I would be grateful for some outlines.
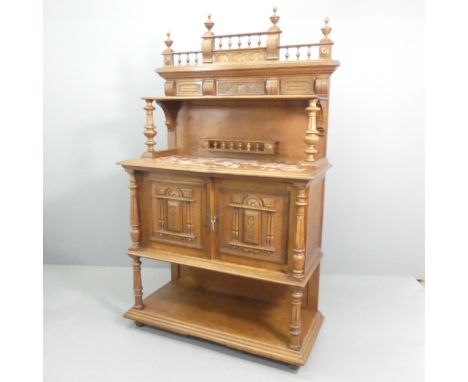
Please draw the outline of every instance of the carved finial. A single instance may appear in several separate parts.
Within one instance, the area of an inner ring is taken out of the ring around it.
[[[172,41],[170,37],[170,32],[167,32],[166,35],[167,37],[165,41],[164,42],[169,50],[173,43],[173,39]]]
[[[212,31],[210,30],[213,28],[214,24],[211,20],[211,14],[208,14],[208,18],[205,22],[204,24],[208,31]]]
[[[329,19],[328,17],[325,17],[324,21],[325,25],[321,28],[321,30],[325,38],[328,38],[328,36],[332,30],[332,28],[328,25]]]
[[[278,22],[280,18],[281,17],[277,16],[276,11],[277,13],[277,8],[276,5],[273,9],[273,15],[269,18],[275,27]]]

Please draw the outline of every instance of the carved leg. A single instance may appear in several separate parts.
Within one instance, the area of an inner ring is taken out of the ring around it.
[[[133,282],[134,294],[135,302],[133,308],[136,309],[144,309],[144,306],[142,296],[142,292],[141,267],[141,262],[139,256],[131,256],[133,264]]]
[[[301,333],[301,309],[303,293],[303,288],[298,287],[294,287],[292,293],[291,298],[292,310],[290,326],[290,332],[289,347],[294,350],[300,350],[301,346],[301,341],[300,337]]]

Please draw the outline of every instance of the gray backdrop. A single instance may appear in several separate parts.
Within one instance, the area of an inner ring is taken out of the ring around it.
[[[129,244],[129,205],[127,176],[116,161],[138,157],[144,148],[143,128],[145,119],[141,95],[163,95],[163,82],[153,72],[162,63],[161,53],[166,30],[172,30],[175,50],[198,50],[207,12],[213,12],[214,33],[266,30],[270,24],[271,1],[241,2],[205,1],[189,2],[173,1],[164,4],[152,1],[45,0],[45,10],[44,219],[44,259],[46,263],[69,264],[127,265],[129,261],[124,254]],[[424,110],[423,53],[424,10],[422,1],[331,1],[323,4],[307,1],[277,1],[283,44],[319,41],[323,16],[329,16],[333,30],[330,37],[335,41],[333,56],[343,63],[332,78],[328,158],[333,165],[327,177],[323,248],[325,254],[323,270],[330,273],[409,274],[420,278],[424,276]],[[156,115],[158,150],[167,147],[162,112],[158,108]]]

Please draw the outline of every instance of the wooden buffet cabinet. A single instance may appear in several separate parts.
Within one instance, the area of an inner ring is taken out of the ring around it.
[[[198,337],[298,367],[305,363],[323,320],[318,304],[324,186],[325,173],[330,166],[326,158],[330,76],[340,64],[331,58],[332,43],[327,18],[322,29],[323,36],[319,43],[280,45],[279,17],[274,9],[271,28],[263,32],[217,35],[212,32],[214,24],[209,15],[200,51],[175,52],[168,32],[163,55],[165,65],[156,72],[165,79],[165,97],[144,97],[147,120],[145,130],[147,149],[139,159],[119,162],[130,176],[132,245],[127,252],[133,261],[134,306],[124,314],[140,326],[145,324],[182,334]],[[171,282],[143,299],[141,273],[141,258],[171,262]],[[152,119],[156,103],[164,110],[168,134],[168,150],[154,151],[156,130]]]

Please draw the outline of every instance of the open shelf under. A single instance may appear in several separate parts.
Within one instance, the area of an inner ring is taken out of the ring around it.
[[[177,154],[159,155],[153,158],[130,160],[126,160],[119,162],[122,166],[137,169],[151,169],[172,170],[187,171],[201,173],[224,174],[239,174],[245,176],[252,176],[304,180],[311,180],[328,169],[330,165],[325,158],[313,162],[309,165],[305,165],[301,163],[293,164],[271,161],[265,161],[246,159],[194,156]]]
[[[125,313],[126,318],[149,325],[181,334],[193,336],[225,345],[237,349],[298,366],[304,364],[319,330],[324,317],[319,313],[303,308],[301,313],[302,327],[302,347],[300,351],[295,351],[288,348],[289,330],[289,323],[291,312],[290,304],[277,304],[198,289],[179,281],[172,281],[148,297],[144,301],[145,308],[141,310],[132,308]]]

